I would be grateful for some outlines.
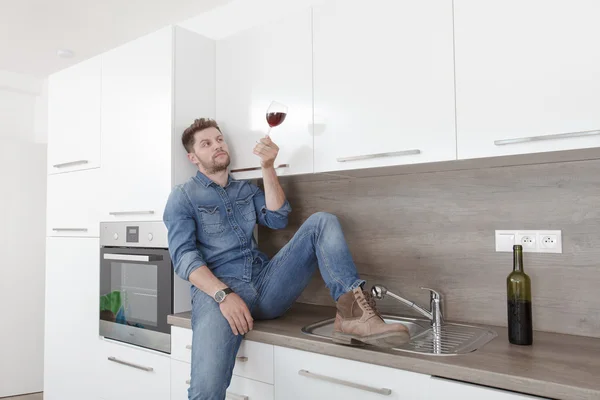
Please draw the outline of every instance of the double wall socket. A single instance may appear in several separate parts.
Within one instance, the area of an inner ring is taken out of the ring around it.
[[[512,252],[514,244],[519,244],[523,246],[523,252],[551,253],[562,253],[562,235],[560,230],[496,230],[495,234],[496,252]]]

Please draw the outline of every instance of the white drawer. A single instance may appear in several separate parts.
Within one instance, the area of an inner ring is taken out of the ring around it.
[[[161,400],[168,399],[170,395],[170,359],[167,355],[163,355],[147,350],[103,340],[101,344],[100,358],[98,361],[100,376],[98,380],[102,397],[111,400],[128,400],[132,399]]]
[[[171,358],[177,360],[189,363],[191,363],[192,330],[180,327],[172,326],[171,329]]]
[[[274,400],[274,389],[272,385],[237,376],[233,376],[229,387],[227,391],[226,399],[231,400]],[[188,392],[190,376],[190,364],[175,360],[171,360],[171,400],[183,400],[188,398]]]
[[[275,398],[289,400],[313,400],[350,399],[373,400],[428,399],[428,386],[431,376],[323,355],[275,346]]]
[[[237,354],[236,363],[232,374],[270,384],[274,384],[274,347],[273,345],[245,340],[244,339]]]
[[[233,373],[234,375],[259,381],[273,385],[273,345],[245,340],[243,340],[237,355],[236,362]],[[192,330],[178,327],[172,327],[171,336],[172,340],[171,355],[172,359],[182,361],[187,363],[191,363]]]

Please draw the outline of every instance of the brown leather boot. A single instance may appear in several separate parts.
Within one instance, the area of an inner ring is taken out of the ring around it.
[[[337,304],[337,310],[333,334],[333,341],[337,343],[357,345],[369,344],[382,347],[393,347],[401,345],[409,341],[410,337],[408,330],[405,326],[399,323],[386,324],[376,308],[375,301],[369,292],[363,291],[360,286],[352,291],[346,293],[339,298]]]

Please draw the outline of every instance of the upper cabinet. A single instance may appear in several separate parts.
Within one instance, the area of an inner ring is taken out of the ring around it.
[[[509,0],[498,1],[454,0],[455,10],[458,155],[460,159],[594,147],[600,146],[600,49],[596,40],[600,35],[600,2],[587,0],[557,1],[531,0],[527,1]]]
[[[181,28],[167,27],[114,49],[102,55],[102,180],[103,198],[100,217],[103,221],[120,220],[161,219],[168,196],[173,186],[188,179],[196,173],[196,167],[188,161],[185,150],[181,143],[181,133],[198,117],[214,117],[214,42]]]
[[[429,162],[456,159],[453,48],[453,35],[452,0],[419,1],[397,0],[373,0],[368,3],[358,0],[334,0],[314,7],[314,84],[315,172],[319,172]]]
[[[58,173],[85,169],[96,168],[100,166],[101,82],[101,61],[99,56],[87,60],[49,76],[48,81],[48,174]]]
[[[217,119],[228,143],[231,155],[230,169],[234,178],[243,179],[261,177],[260,158],[252,153],[256,143],[268,133],[266,114],[271,102],[275,101],[287,106],[287,114],[281,125],[271,128],[270,137],[280,148],[276,163],[278,176],[313,173],[313,142],[311,10],[306,8],[229,36],[217,41],[216,66],[217,91],[216,96],[216,107]]]

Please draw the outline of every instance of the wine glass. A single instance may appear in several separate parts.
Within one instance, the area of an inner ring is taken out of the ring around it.
[[[272,101],[266,112],[266,118],[269,128],[267,135],[268,137],[272,128],[278,126],[284,121],[287,115],[288,110],[287,106],[284,105],[276,101]]]

